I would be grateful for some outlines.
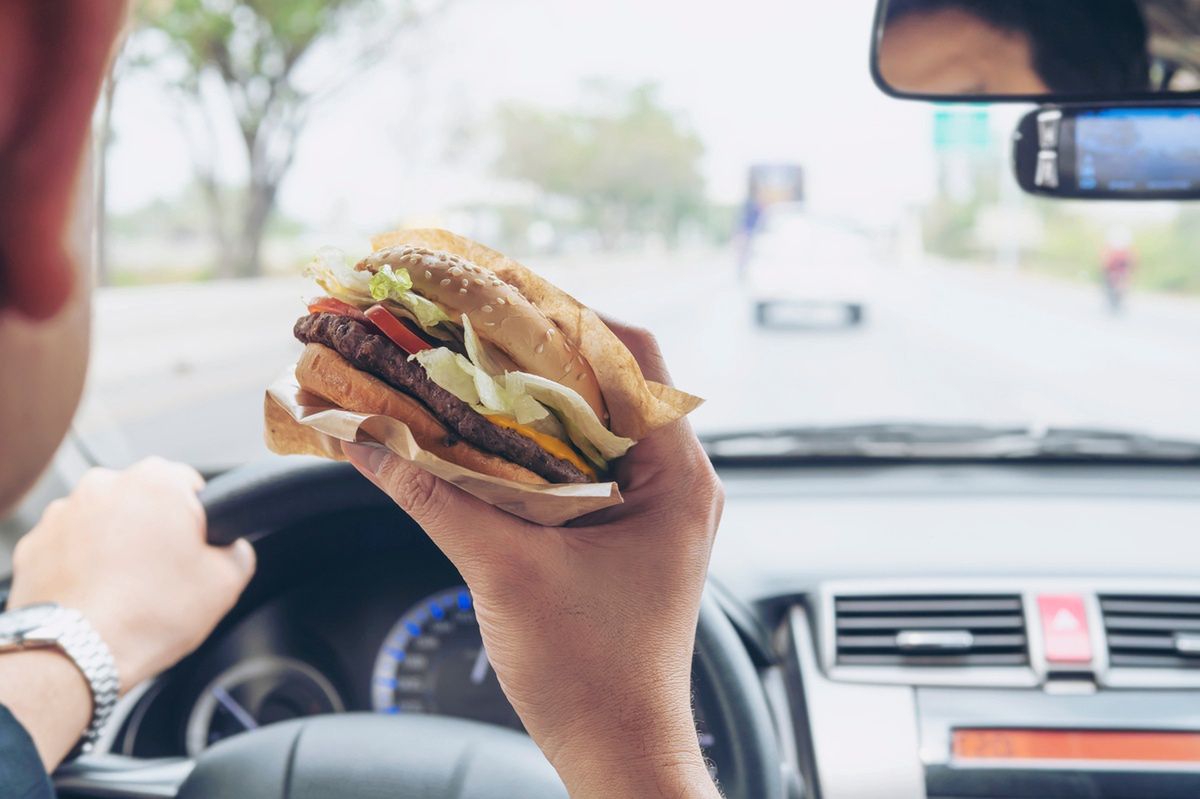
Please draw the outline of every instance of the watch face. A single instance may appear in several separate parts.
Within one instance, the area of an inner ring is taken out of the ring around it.
[[[42,603],[28,606],[0,614],[0,637],[11,638],[37,628],[46,622],[58,608],[56,604]]]

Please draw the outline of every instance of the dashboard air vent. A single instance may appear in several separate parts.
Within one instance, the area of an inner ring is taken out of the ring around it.
[[[840,666],[995,667],[1024,666],[1028,664],[1027,638],[1021,598],[1017,595],[944,594],[939,595],[902,595],[835,596],[836,662]]]
[[[1154,668],[1200,668],[1200,596],[1142,595],[1100,595],[1100,602],[1109,653],[1109,662],[1112,667]]]

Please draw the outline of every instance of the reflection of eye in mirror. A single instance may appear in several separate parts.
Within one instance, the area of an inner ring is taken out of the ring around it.
[[[873,62],[877,81],[888,93],[943,99],[1050,98],[1132,98],[1164,92],[1192,92],[1200,88],[1200,8],[1173,0],[881,0]]]

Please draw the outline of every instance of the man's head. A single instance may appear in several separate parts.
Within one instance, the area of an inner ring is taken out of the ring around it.
[[[82,391],[89,340],[89,266],[90,218],[77,199],[90,197],[90,183],[82,175],[91,117],[97,94],[127,12],[124,2],[50,4],[34,0],[7,3],[0,19],[0,108],[0,513],[7,509],[42,471],[65,433]]]
[[[1037,94],[1049,92],[1077,95],[1145,91],[1150,83],[1146,24],[1135,0],[891,0],[887,9],[885,31],[879,47],[879,70],[885,81],[899,91],[922,94]]]

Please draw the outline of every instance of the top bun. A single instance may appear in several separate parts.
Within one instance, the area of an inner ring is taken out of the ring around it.
[[[592,367],[562,331],[518,290],[498,277],[494,272],[457,255],[414,246],[401,245],[378,250],[356,265],[359,270],[378,272],[386,265],[407,270],[418,293],[437,303],[454,318],[466,314],[479,337],[503,350],[520,369],[557,382],[578,392],[604,422],[608,416],[602,393]]]

